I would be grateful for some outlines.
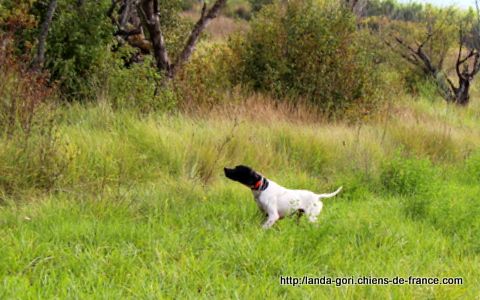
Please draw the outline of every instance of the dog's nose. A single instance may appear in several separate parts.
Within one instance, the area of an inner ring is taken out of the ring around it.
[[[228,175],[229,172],[231,172],[231,169],[224,167],[224,174],[227,175]]]

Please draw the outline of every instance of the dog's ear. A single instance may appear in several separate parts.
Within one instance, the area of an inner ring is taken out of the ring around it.
[[[261,179],[261,176],[257,173],[251,168],[247,166],[243,165],[238,165],[233,169],[224,168],[225,175],[230,179],[237,181],[241,183],[250,187]]]

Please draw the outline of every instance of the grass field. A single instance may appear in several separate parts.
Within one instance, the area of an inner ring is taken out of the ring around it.
[[[56,135],[62,152],[56,154],[64,165],[47,193],[41,184],[48,171],[41,169],[58,165],[30,157],[41,144],[33,138],[33,150],[20,151],[16,143],[3,138],[0,148],[0,235],[0,299],[85,298],[283,298],[300,297],[322,299],[478,299],[480,292],[480,151],[480,110],[474,106],[466,110],[420,101],[392,106],[389,119],[381,118],[357,125],[289,120],[272,110],[274,118],[264,121],[240,113],[235,121],[217,114],[201,117],[161,114],[139,117],[129,112],[115,112],[103,105],[62,107]],[[338,197],[327,199],[317,227],[304,219],[297,225],[294,218],[284,219],[267,231],[261,229],[262,217],[253,200],[249,190],[224,178],[222,168],[240,163],[250,165],[278,183],[291,188],[304,188],[319,192],[332,191],[342,184],[344,190]],[[463,277],[464,285],[356,286],[283,286],[278,283],[281,276],[388,276]],[[32,175],[32,168],[44,171]]]

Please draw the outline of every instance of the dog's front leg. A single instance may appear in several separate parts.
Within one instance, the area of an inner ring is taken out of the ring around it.
[[[262,227],[265,229],[267,229],[269,228],[280,218],[278,213],[277,212],[272,210],[268,212],[268,217],[266,221],[263,225]]]

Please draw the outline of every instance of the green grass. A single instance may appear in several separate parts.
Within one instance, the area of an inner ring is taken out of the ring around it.
[[[37,177],[24,176],[21,170],[32,171],[28,155],[14,156],[17,145],[1,140],[0,163],[0,295],[0,299],[59,298],[269,298],[362,299],[366,298],[417,299],[473,299],[480,294],[480,222],[479,184],[480,156],[473,150],[480,145],[480,127],[474,125],[478,114],[452,110],[444,117],[445,107],[435,104],[414,104],[411,113],[422,118],[397,115],[385,126],[384,122],[365,124],[361,128],[338,124],[297,124],[280,120],[264,123],[240,117],[237,122],[219,118],[199,119],[178,115],[156,115],[140,117],[128,112],[114,112],[104,106],[74,106],[62,109],[58,130],[62,155],[67,157],[68,165],[48,192],[34,184]],[[318,225],[311,225],[304,219],[297,225],[294,218],[283,219],[267,232],[259,227],[263,220],[248,189],[225,179],[221,167],[238,163],[249,164],[284,186],[326,192],[343,185],[345,190],[338,197],[326,200]],[[464,286],[280,286],[280,275],[301,276],[389,276],[464,277]],[[444,155],[434,145],[443,145]],[[467,126],[458,125],[463,117]]]

